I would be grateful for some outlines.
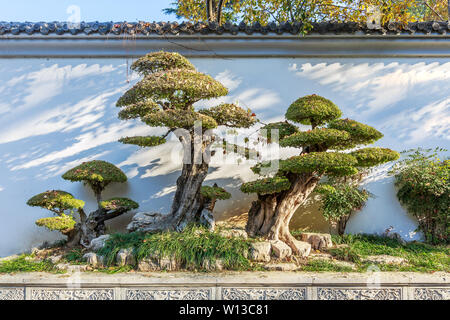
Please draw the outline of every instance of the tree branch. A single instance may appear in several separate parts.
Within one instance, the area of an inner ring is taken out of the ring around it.
[[[428,4],[426,0],[424,0],[423,3],[437,16],[443,21],[444,21],[444,18],[432,7]],[[449,4],[450,6],[450,3]]]

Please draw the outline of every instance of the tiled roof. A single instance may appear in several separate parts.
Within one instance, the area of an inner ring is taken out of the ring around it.
[[[298,34],[301,26],[300,22],[287,22],[279,24],[273,23],[263,26],[259,23],[247,24],[243,23],[235,24],[227,22],[221,26],[214,22],[206,23],[194,23],[185,22],[181,23],[173,22],[138,22],[134,23],[124,22],[82,22],[77,26],[73,26],[65,22],[0,22],[0,35],[96,35],[120,35],[124,34],[145,36],[158,35],[193,35],[234,35],[239,33],[260,35],[273,34]],[[358,33],[378,35],[415,34],[445,34],[450,33],[450,22],[443,22],[433,21],[429,22],[414,22],[405,27],[397,23],[390,23],[378,29],[368,28],[366,24],[352,23],[335,23],[331,22],[313,23],[313,29],[309,34],[353,34]]]

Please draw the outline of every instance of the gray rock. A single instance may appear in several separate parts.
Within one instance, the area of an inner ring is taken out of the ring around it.
[[[264,270],[265,269],[269,271],[293,271],[298,269],[298,267],[296,264],[292,263],[271,263],[273,264],[268,264],[264,266]]]
[[[331,254],[325,253],[311,253],[308,258],[312,260],[334,260],[333,256]]]
[[[279,240],[272,240],[274,241],[270,241],[271,245],[271,249],[274,256],[279,259],[284,259],[292,255],[292,250],[288,245],[283,242]]]
[[[407,260],[401,257],[392,256],[386,255],[376,255],[372,256],[369,256],[361,260],[365,262],[376,264],[387,264],[398,265],[407,264]]]
[[[311,248],[315,250],[320,250],[332,247],[332,241],[331,236],[330,234],[310,233],[302,233],[301,238],[302,240],[311,244]]]
[[[180,269],[180,267],[175,258],[176,257],[162,257],[161,259],[160,257],[159,264],[160,270],[171,271],[175,271],[179,269]]]
[[[131,248],[127,248],[129,249],[122,249],[117,253],[116,258],[116,262],[118,266],[133,265],[135,264],[135,258],[133,254],[133,249]]]
[[[205,259],[203,262],[203,268],[204,268],[209,271],[222,271],[224,268],[223,261],[220,259],[216,259],[213,263],[211,260]]]
[[[67,270],[70,265],[71,264],[65,263],[60,263],[56,265],[55,264],[55,268],[62,271]]]
[[[271,258],[271,243],[267,241],[268,242],[256,242],[251,244],[250,253],[250,258],[252,261],[261,262],[269,262]]]
[[[53,264],[56,264],[62,260],[63,256],[61,255],[55,255],[57,256],[52,256],[48,258]]]
[[[296,240],[294,240],[294,243],[295,249],[293,253],[303,258],[308,257],[311,251],[311,244],[310,244],[307,242],[300,241]]]
[[[94,268],[99,268],[104,266],[104,257],[102,256],[100,256],[93,252],[90,252],[83,255],[83,260],[84,258],[89,265],[90,265]]]
[[[105,246],[106,241],[110,238],[110,235],[103,235],[96,238],[92,239],[88,248],[89,250],[93,251],[97,251],[101,249]]]
[[[147,232],[155,232],[167,230],[169,226],[169,216],[159,213],[150,213],[142,212],[134,215],[131,221],[127,227],[127,230],[130,232],[138,231]]]
[[[224,229],[219,232],[220,237],[221,236],[227,238],[238,238],[247,239],[248,237],[248,236],[245,230],[241,229]]]
[[[160,269],[160,267],[158,261],[155,259],[150,257],[148,258],[142,259],[138,264],[138,271],[145,272],[159,271]]]

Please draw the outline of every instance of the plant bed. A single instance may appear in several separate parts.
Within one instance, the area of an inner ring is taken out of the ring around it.
[[[263,240],[258,238],[224,237],[224,227],[219,227],[214,233],[203,227],[191,226],[180,232],[174,232],[111,234],[104,247],[95,252],[98,257],[102,257],[102,264],[97,266],[89,265],[84,257],[88,250],[81,247],[66,249],[61,242],[56,246],[34,251],[30,254],[25,254],[0,261],[0,273],[37,272],[63,273],[71,270],[107,273],[134,273],[142,271],[140,264],[144,261],[153,261],[166,266],[152,271],[164,272],[173,271],[207,272],[246,271],[261,271],[284,270],[306,272],[365,272],[369,271],[416,272],[425,272],[432,273],[437,271],[450,272],[450,246],[435,246],[418,242],[402,243],[395,239],[372,235],[356,235],[332,236],[333,246],[319,250],[313,250],[308,258],[303,258],[293,255],[280,260],[272,255],[270,262],[253,262],[250,253],[252,245]],[[128,249],[133,258],[132,263],[118,264],[117,254]],[[296,238],[301,239],[302,231],[292,231]]]

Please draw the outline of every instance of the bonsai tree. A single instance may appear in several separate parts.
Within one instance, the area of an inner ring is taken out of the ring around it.
[[[156,228],[162,230],[174,229],[180,231],[184,229],[189,223],[209,220],[201,217],[206,202],[202,195],[201,187],[209,169],[209,159],[215,152],[210,150],[216,138],[210,130],[220,126],[235,128],[248,128],[256,122],[255,115],[249,110],[245,110],[235,104],[221,104],[213,108],[196,110],[193,105],[200,100],[215,98],[226,95],[228,91],[222,84],[208,75],[198,72],[190,62],[178,53],[158,52],[149,54],[135,61],[131,68],[144,77],[117,101],[117,106],[122,108],[118,115],[121,120],[139,119],[151,127],[166,127],[168,132],[161,136],[126,137],[119,140],[123,143],[137,145],[141,147],[151,147],[164,144],[168,135],[173,132],[183,145],[184,154],[181,174],[177,181],[177,188],[169,215],[160,215],[155,221]]]
[[[62,178],[71,181],[83,182],[91,188],[97,198],[98,209],[88,215],[84,212],[84,202],[75,198],[69,193],[62,191],[48,191],[33,197],[26,203],[31,206],[39,206],[47,209],[57,214],[57,217],[40,219],[36,223],[41,226],[44,226],[51,230],[57,230],[68,236],[68,246],[72,246],[79,243],[84,246],[88,246],[93,239],[105,233],[105,221],[112,219],[129,211],[138,208],[138,204],[127,198],[114,198],[103,201],[101,195],[103,191],[110,183],[117,182],[121,183],[126,182],[127,178],[125,174],[118,168],[112,164],[105,161],[96,160],[88,162],[85,162],[63,174]],[[77,210],[80,222],[76,223],[74,219],[74,210]],[[70,214],[65,213],[70,209]]]
[[[82,211],[85,203],[81,200],[75,199],[72,194],[59,190],[50,190],[52,191],[47,191],[34,196],[27,201],[27,205],[34,207],[40,207],[49,210],[55,214],[55,217],[42,218],[36,221],[36,225],[44,227],[50,230],[56,230],[67,236],[67,245],[72,246],[77,245],[80,239],[80,234],[73,216],[75,210]]]
[[[291,247],[295,253],[300,253],[302,245],[291,234],[289,230],[289,224],[293,215],[298,208],[314,190],[323,176],[348,176],[356,174],[359,167],[372,167],[398,158],[400,154],[391,150],[377,147],[360,149],[346,153],[342,151],[373,143],[384,136],[375,129],[369,126],[350,119],[340,119],[342,112],[333,102],[317,95],[310,95],[298,99],[290,105],[286,113],[286,121],[266,125],[261,129],[270,130],[278,129],[280,146],[298,148],[299,154],[288,159],[280,160],[278,169],[272,172],[265,170],[270,165],[266,162],[260,163],[252,168],[253,172],[266,176],[260,179],[243,184],[240,189],[246,193],[256,193],[259,199],[253,202],[249,212],[248,221],[246,228],[250,236],[262,236],[270,240],[281,240]],[[310,130],[302,131],[292,123],[312,126]],[[271,141],[273,133],[267,135]]]

